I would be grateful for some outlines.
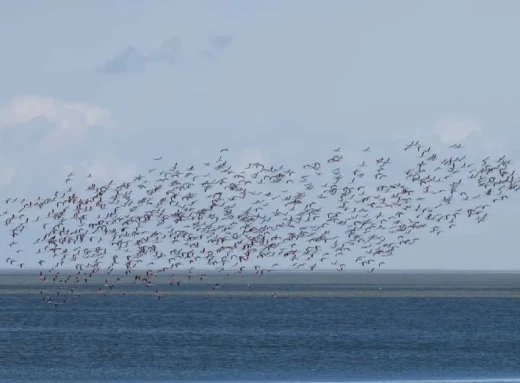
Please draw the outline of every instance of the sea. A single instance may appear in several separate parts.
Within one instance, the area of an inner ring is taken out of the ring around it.
[[[281,382],[520,382],[520,273],[422,272],[275,273],[268,275],[234,275],[229,278],[210,274],[204,279],[170,286],[167,279],[157,279],[153,287],[123,282],[111,289],[104,286],[105,276],[99,276],[83,286],[78,285],[72,293],[67,285],[58,294],[52,284],[39,282],[37,275],[28,272],[21,274],[0,274],[0,382]],[[165,294],[160,299],[155,296],[156,289]],[[99,286],[104,293],[95,293]],[[51,304],[43,299],[50,296]]]

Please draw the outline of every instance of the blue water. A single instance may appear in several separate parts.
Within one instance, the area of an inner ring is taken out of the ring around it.
[[[508,298],[368,298],[298,297],[168,296],[161,300],[143,295],[112,296],[86,295],[71,298],[66,304],[57,306],[43,303],[39,294],[10,294],[5,292],[0,295],[0,381],[96,382],[181,381],[382,381],[455,380],[473,382],[488,378],[490,382],[510,381],[520,382],[520,319],[520,299]]]

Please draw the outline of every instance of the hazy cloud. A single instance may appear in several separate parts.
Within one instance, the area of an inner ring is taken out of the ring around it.
[[[230,36],[214,36],[210,41],[210,46],[216,51],[220,51],[226,48],[232,41],[232,37]]]
[[[164,62],[172,65],[177,64],[181,54],[181,41],[178,36],[171,39],[165,41],[155,50],[150,53],[146,59],[149,62],[155,61],[158,62]]]
[[[443,118],[438,121],[434,128],[434,132],[441,139],[442,143],[449,144],[453,144],[465,140],[472,132],[481,132],[482,130],[479,123],[475,119],[468,117],[461,118]]]
[[[482,145],[482,146],[485,151],[487,155],[494,157],[499,157],[503,155],[508,154],[506,145],[502,142],[494,140],[483,140]]]
[[[0,162],[0,186],[10,185],[16,174],[16,169],[14,165],[8,163],[4,163]]]
[[[138,49],[132,46],[127,46],[123,51],[119,53],[111,59],[110,59],[98,69],[98,72],[109,73],[113,74],[122,73],[132,73],[140,72],[144,71],[147,61],[147,57],[142,54]]]
[[[266,165],[266,159],[264,154],[260,149],[256,148],[247,148],[242,151],[240,157],[234,163],[234,167],[237,172],[245,171],[253,174],[256,170],[253,167],[247,170],[246,169],[249,167],[249,164],[260,163]]]
[[[178,36],[166,40],[148,54],[144,54],[134,46],[129,46],[99,67],[97,71],[101,73],[111,74],[132,73],[138,73],[143,72],[151,63],[165,63],[171,65],[175,65],[179,63],[182,58],[182,43],[180,37]],[[206,56],[213,57],[227,47],[232,41],[232,36],[213,36],[209,42],[209,47],[202,49]]]
[[[110,114],[108,110],[96,106],[92,106],[85,103],[79,103],[67,102],[49,97],[44,97],[32,95],[24,95],[15,98],[10,102],[4,105],[0,109],[0,136],[3,129],[10,128],[37,118],[43,118],[54,124],[54,129],[45,135],[40,143],[42,149],[60,149],[82,138],[89,128],[96,126],[108,126],[112,125]]]
[[[232,36],[215,36],[209,40],[208,45],[204,48],[198,51],[203,57],[210,58],[214,58],[229,45],[232,41]]]

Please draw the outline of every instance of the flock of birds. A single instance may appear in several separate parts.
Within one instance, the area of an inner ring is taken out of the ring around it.
[[[86,191],[77,191],[73,185],[79,179],[71,172],[61,189],[49,196],[30,199],[15,197],[6,200],[7,209],[0,216],[11,240],[7,244],[7,265],[18,268],[39,266],[41,283],[53,284],[60,291],[74,291],[77,285],[87,283],[96,275],[106,274],[105,285],[96,289],[104,295],[124,279],[151,287],[156,275],[167,274],[173,287],[192,279],[201,280],[207,275],[203,270],[215,269],[228,279],[233,273],[252,272],[262,274],[285,268],[302,270],[329,269],[344,270],[356,263],[370,272],[383,265],[399,248],[419,242],[421,230],[437,235],[456,227],[462,219],[473,219],[479,224],[489,218],[488,209],[492,204],[506,200],[510,192],[520,190],[520,179],[509,168],[511,161],[503,157],[472,162],[464,155],[462,145],[451,145],[447,158],[442,158],[429,147],[413,141],[402,150],[418,159],[413,167],[398,173],[404,177],[400,182],[385,182],[392,159],[373,155],[369,147],[360,153],[365,159],[349,170],[343,169],[344,157],[339,147],[323,161],[306,164],[297,169],[253,163],[242,170],[236,170],[226,159],[228,149],[221,149],[218,160],[184,168],[177,164],[165,169],[155,167],[125,182],[100,184],[88,174]],[[17,259],[23,254],[27,254],[24,263]],[[153,288],[158,299],[164,294]],[[157,166],[163,162],[160,157],[154,159]],[[21,239],[26,235],[33,236],[32,240]]]

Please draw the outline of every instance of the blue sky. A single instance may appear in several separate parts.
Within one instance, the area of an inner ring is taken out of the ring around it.
[[[151,158],[163,154],[166,161],[190,164],[213,159],[221,147],[229,147],[233,164],[239,167],[252,161],[295,166],[318,159],[339,145],[353,153],[369,144],[392,155],[413,138],[438,147],[458,141],[469,147],[477,158],[505,154],[518,163],[520,159],[520,79],[518,72],[520,57],[515,43],[520,33],[520,3],[515,1],[271,1],[95,1],[5,1],[0,4],[0,43],[4,50],[0,64],[0,197],[50,193],[69,171],[95,173],[99,178],[123,180],[151,166]],[[388,269],[520,269],[515,238],[520,209],[513,200],[504,207],[496,208],[487,224],[469,226],[437,238],[425,236],[417,245],[401,249],[387,264]],[[5,233],[0,233],[0,240],[6,244]]]

